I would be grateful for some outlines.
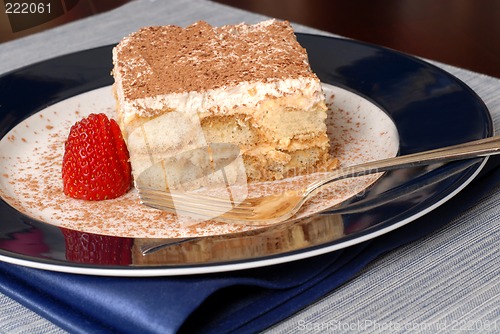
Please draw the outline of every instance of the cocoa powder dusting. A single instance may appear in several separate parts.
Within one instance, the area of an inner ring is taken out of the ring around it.
[[[145,27],[123,39],[116,47],[115,71],[119,69],[121,75],[125,97],[129,99],[134,99],[172,93],[180,93],[188,91],[203,91],[237,84],[241,82],[273,82],[287,78],[308,77],[316,77],[310,68],[305,49],[297,42],[292,26],[286,21],[269,20],[253,25],[242,24],[219,27],[213,27],[201,20],[185,28],[174,26],[157,26]]]

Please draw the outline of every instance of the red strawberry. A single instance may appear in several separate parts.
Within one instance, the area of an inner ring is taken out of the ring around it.
[[[110,199],[118,197],[126,193],[131,188],[131,168],[129,160],[129,154],[118,124],[104,114],[92,114],[72,126],[67,140],[65,144],[65,150],[62,167],[62,173],[64,193],[73,198],[93,201]]]

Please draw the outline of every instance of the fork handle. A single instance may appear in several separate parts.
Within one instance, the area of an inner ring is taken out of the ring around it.
[[[416,153],[380,160],[373,161],[348,167],[340,168],[331,172],[331,175],[308,186],[306,193],[316,192],[321,187],[327,184],[343,179],[399,169],[428,165],[435,163],[474,158],[487,156],[496,154],[500,154],[500,136],[495,136],[484,139],[472,141],[461,144]]]

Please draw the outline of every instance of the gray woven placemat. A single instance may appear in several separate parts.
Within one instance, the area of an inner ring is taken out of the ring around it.
[[[451,331],[452,327],[466,331],[472,326],[480,327],[487,332],[500,331],[500,312],[498,306],[500,292],[498,248],[500,217],[500,187],[484,198],[472,209],[459,215],[452,223],[428,237],[403,247],[377,260],[351,281],[296,315],[270,329],[274,333],[307,332],[313,333],[337,330],[341,332],[362,331],[377,333],[416,331],[432,333]],[[214,25],[233,24],[241,22],[255,23],[267,17],[210,2],[193,0],[173,1],[136,0],[109,12],[84,19],[18,40],[0,44],[0,74],[32,63],[68,53],[118,42],[125,35],[145,25],[174,24],[184,26],[198,20],[205,20]],[[0,333],[63,333],[64,331],[7,297],[0,294]],[[500,131],[500,80],[436,62],[432,62],[461,79],[479,94],[491,111],[496,131]],[[309,33],[328,34],[314,29],[294,24],[296,31]]]

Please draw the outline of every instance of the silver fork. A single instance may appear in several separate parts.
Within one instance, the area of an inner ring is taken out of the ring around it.
[[[171,192],[141,188],[137,188],[142,204],[162,210],[200,217],[218,217],[214,219],[230,223],[239,223],[262,226],[279,223],[290,218],[301,208],[303,204],[332,182],[348,178],[400,169],[432,164],[492,155],[500,153],[500,136],[495,136],[462,144],[391,158],[369,162],[344,168],[340,168],[327,173],[323,179],[314,182],[305,187],[265,196],[245,199],[242,203],[230,203],[228,211],[228,200],[211,196],[180,192]]]

